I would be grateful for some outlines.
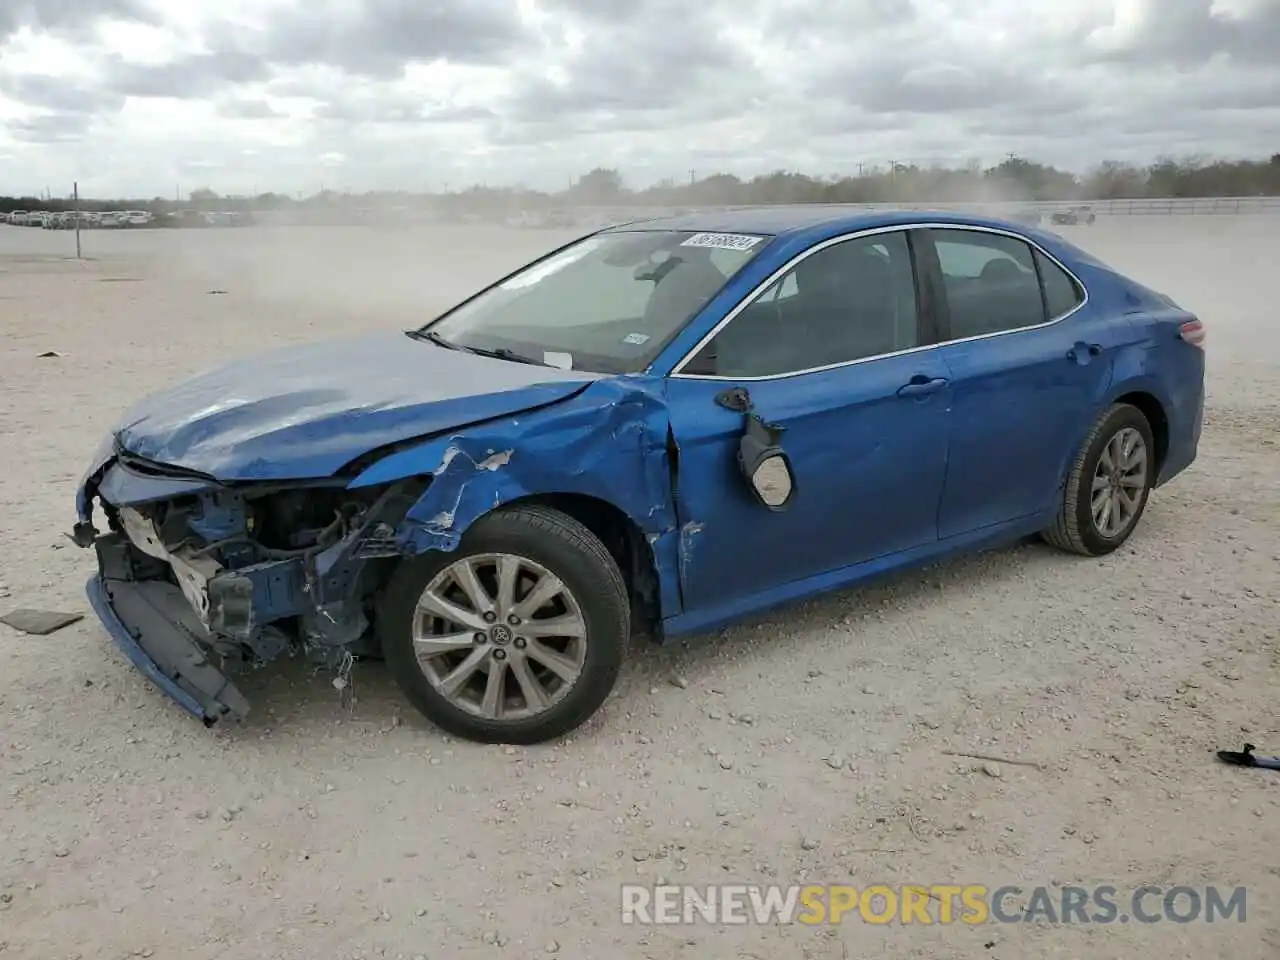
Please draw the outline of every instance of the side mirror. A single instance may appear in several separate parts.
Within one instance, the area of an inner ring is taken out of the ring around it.
[[[740,440],[738,454],[739,466],[757,500],[765,507],[775,512],[787,510],[794,496],[796,484],[789,459],[778,442],[781,430],[765,423],[752,413],[747,416],[747,428]]]

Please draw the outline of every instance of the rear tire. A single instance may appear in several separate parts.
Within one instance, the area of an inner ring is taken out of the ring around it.
[[[392,576],[379,606],[379,631],[386,661],[394,680],[411,703],[432,723],[461,738],[484,743],[534,744],[557,738],[580,726],[597,711],[615,685],[630,633],[630,609],[625,582],[611,554],[590,530],[565,514],[535,504],[499,510],[475,522],[454,553],[430,552],[403,562]],[[434,613],[444,597],[455,619]],[[463,683],[455,683],[458,671],[471,671]],[[535,603],[535,588],[550,598]],[[492,608],[483,614],[479,609],[492,600]],[[470,602],[479,590],[480,604]],[[504,592],[503,576],[511,583]]]
[[[1096,422],[1068,473],[1059,514],[1054,524],[1040,535],[1046,542],[1062,550],[1095,557],[1112,553],[1131,536],[1143,515],[1156,475],[1155,449],[1150,425],[1143,412],[1128,404],[1113,404]]]

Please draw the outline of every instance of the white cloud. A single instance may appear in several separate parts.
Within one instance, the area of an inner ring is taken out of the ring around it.
[[[749,175],[787,166],[825,175],[888,161],[995,161],[1010,151],[1078,169],[1103,159],[1150,160],[1163,153],[1262,156],[1280,149],[1267,133],[1280,127],[1280,0],[849,0],[702,0],[382,0],[68,0],[53,9],[18,0],[0,8],[0,177],[7,193],[78,180],[92,194],[170,195],[176,182],[228,192],[317,190],[321,183],[359,189],[516,182],[555,188],[594,165],[617,166],[634,184],[723,170]]]

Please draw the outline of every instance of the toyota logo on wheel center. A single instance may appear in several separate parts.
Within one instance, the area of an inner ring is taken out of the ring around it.
[[[493,626],[490,630],[490,638],[493,643],[499,645],[504,645],[508,643],[512,640],[512,632],[507,626],[500,624]]]

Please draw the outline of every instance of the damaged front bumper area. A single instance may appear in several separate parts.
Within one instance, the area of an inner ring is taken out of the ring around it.
[[[250,705],[231,680],[240,672],[287,655],[305,655],[320,666],[338,667],[354,656],[378,651],[373,635],[374,598],[400,553],[395,534],[398,523],[423,489],[424,481],[405,481],[370,490],[348,491],[343,481],[228,485],[119,454],[87,477],[77,498],[79,518],[72,536],[78,544],[95,548],[99,570],[86,587],[91,604],[111,636],[130,660],[174,701],[209,726],[223,718],[242,719]],[[93,524],[93,501],[101,504],[110,529],[101,534]]]
[[[109,534],[97,542],[100,573],[89,580],[85,590],[93,608],[114,641],[141,672],[184,709],[209,726],[225,716],[240,720],[249,712],[249,703],[214,662],[212,639],[179,588],[161,579],[134,579],[129,546],[118,534]]]

